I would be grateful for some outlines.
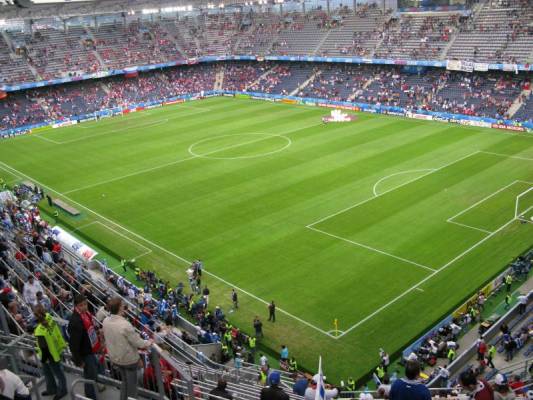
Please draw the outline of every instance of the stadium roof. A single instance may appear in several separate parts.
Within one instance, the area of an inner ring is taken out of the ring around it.
[[[65,19],[78,16],[98,15],[124,13],[142,13],[142,10],[154,10],[166,12],[173,12],[197,10],[204,10],[214,8],[228,8],[254,4],[277,4],[287,0],[0,0],[0,21],[22,20],[57,17]]]

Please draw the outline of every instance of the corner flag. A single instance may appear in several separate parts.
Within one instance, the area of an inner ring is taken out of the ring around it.
[[[326,396],[325,389],[324,381],[321,364],[321,356],[319,356],[319,363],[318,374],[318,379],[316,383],[317,384],[315,394],[315,400],[326,400]]]

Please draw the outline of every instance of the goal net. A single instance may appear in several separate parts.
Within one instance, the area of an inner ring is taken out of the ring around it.
[[[533,187],[532,187],[521,193],[516,197],[515,208],[515,218],[525,222],[533,223]]]

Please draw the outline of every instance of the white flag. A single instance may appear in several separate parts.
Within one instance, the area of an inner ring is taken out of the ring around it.
[[[323,375],[322,371],[321,362],[321,356],[319,356],[319,360],[318,377],[315,395],[315,400],[325,400],[326,398],[326,394]]]

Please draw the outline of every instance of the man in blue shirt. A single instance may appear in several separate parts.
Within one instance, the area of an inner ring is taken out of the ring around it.
[[[417,379],[420,373],[420,366],[418,361],[407,361],[405,371],[406,378],[396,379],[392,385],[389,396],[390,400],[431,400],[431,395],[429,389],[423,384],[417,381]]]

